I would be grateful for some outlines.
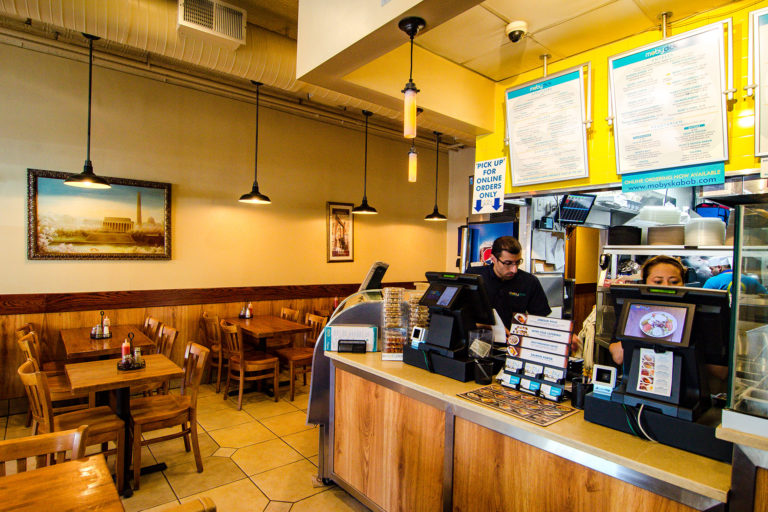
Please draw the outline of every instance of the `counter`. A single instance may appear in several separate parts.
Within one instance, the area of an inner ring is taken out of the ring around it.
[[[731,481],[731,465],[638,438],[585,421],[581,412],[543,428],[455,396],[478,387],[474,382],[463,383],[394,361],[382,361],[380,353],[354,354],[327,352],[322,357],[330,358],[329,423],[322,431],[320,471],[374,510],[646,510],[723,510]]]

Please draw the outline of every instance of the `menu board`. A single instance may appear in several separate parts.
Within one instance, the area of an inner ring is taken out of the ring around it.
[[[755,156],[768,156],[768,8],[755,11],[750,14],[751,21],[750,26],[752,46],[750,58],[755,69],[758,85],[755,91]]]
[[[609,58],[611,104],[614,117],[614,134],[618,174],[663,169],[724,161],[728,159],[727,122],[726,115],[724,47],[723,21]]]
[[[507,131],[509,145],[512,186],[517,186],[588,177],[588,164],[586,140],[583,66],[579,66],[505,91]]]

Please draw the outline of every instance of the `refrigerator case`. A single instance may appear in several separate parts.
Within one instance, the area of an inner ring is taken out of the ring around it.
[[[768,204],[738,205],[735,212],[736,219],[734,248],[733,283],[740,282],[740,286],[731,285],[732,315],[732,327],[730,351],[731,360],[728,408],[723,411],[723,427],[768,438],[768,294],[764,292],[768,284]]]

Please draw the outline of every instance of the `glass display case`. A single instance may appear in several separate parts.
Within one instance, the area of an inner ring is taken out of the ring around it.
[[[732,283],[739,282],[739,286],[730,286],[732,303],[731,368],[729,401],[728,408],[723,415],[723,426],[764,437],[768,437],[768,294],[766,290],[768,283],[768,204],[737,205],[736,214],[735,247]]]

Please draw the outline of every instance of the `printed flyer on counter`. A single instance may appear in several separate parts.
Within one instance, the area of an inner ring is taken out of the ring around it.
[[[584,92],[583,67],[548,76],[544,79],[507,90],[505,94],[512,184],[516,186],[587,177],[588,171],[586,132],[584,124]]]
[[[725,87],[723,23],[721,22],[664,41],[658,44],[610,58],[609,62],[611,99],[614,113],[614,131],[619,174],[724,161],[728,158],[726,110],[724,91]]]

